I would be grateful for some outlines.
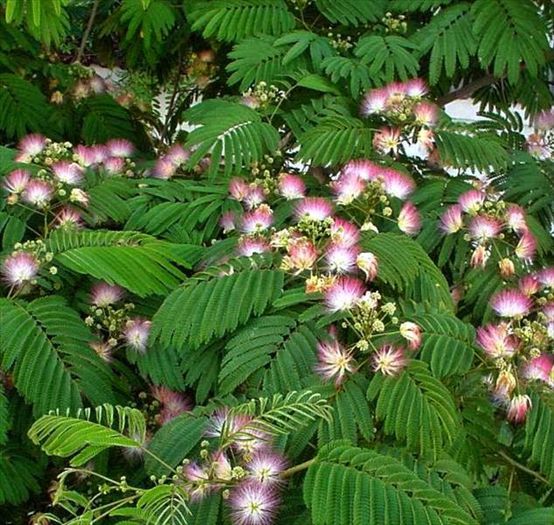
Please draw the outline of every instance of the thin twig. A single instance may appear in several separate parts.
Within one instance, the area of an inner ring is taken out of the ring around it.
[[[317,458],[313,458],[305,462],[294,466],[288,469],[281,473],[281,478],[287,478],[300,471],[305,470],[315,463],[316,459]]]
[[[518,462],[509,456],[503,451],[499,451],[498,454],[510,464],[524,472],[534,477],[544,483],[550,486],[550,481],[537,472],[533,470]]]
[[[100,0],[94,0],[91,12],[85,31],[84,31],[80,46],[76,57],[75,62],[80,63],[83,57],[87,41],[90,35],[94,22],[99,4]]]

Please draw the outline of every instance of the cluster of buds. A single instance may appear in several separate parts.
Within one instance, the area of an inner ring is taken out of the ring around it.
[[[477,342],[497,372],[486,377],[494,402],[506,409],[508,419],[515,423],[524,422],[527,412],[531,407],[530,398],[523,393],[528,385],[532,383],[550,389],[554,389],[554,289],[554,268],[550,267],[524,276],[520,280],[517,288],[504,289],[493,295],[490,302],[491,309],[503,320],[479,328],[477,332]]]
[[[399,15],[395,18],[391,12],[387,12],[381,20],[385,27],[385,33],[406,33],[407,29],[407,24],[405,15]]]
[[[554,109],[539,112],[533,119],[534,131],[527,139],[526,143],[527,149],[533,156],[541,160],[547,160],[552,158],[554,149]]]
[[[252,88],[250,88],[242,94],[242,103],[247,106],[256,109],[256,108],[265,109],[271,105],[279,102],[286,98],[286,95],[284,91],[273,85],[268,85],[265,81],[261,81]]]
[[[98,282],[92,287],[90,295],[90,311],[84,322],[89,326],[95,328],[99,341],[91,343],[91,346],[101,358],[109,362],[116,348],[122,343],[141,353],[146,352],[151,323],[149,320],[139,317],[133,317],[129,314],[135,308],[133,303],[122,304],[125,297],[125,290],[118,286],[102,282]]]
[[[354,45],[352,42],[352,37],[349,35],[344,36],[340,33],[334,33],[331,27],[326,35],[330,39],[330,43],[333,48],[340,52],[345,52],[352,48]]]
[[[194,84],[201,89],[205,88],[215,76],[217,69],[215,62],[215,52],[211,49],[206,49],[196,52],[192,52],[188,57],[188,65],[185,71],[189,81],[194,81]]]
[[[380,88],[370,90],[363,99],[361,110],[362,115],[368,117],[380,117],[395,127],[384,126],[374,134],[373,145],[377,151],[385,154],[389,153],[398,154],[400,147],[404,140],[409,140],[412,130],[417,143],[430,153],[434,147],[434,135],[432,129],[438,121],[439,111],[438,106],[422,98],[428,93],[428,88],[423,80],[417,78],[404,82],[396,82]]]
[[[470,262],[472,267],[485,268],[492,255],[496,262],[501,274],[505,279],[515,274],[516,264],[529,264],[534,260],[537,244],[527,225],[525,211],[519,205],[507,203],[501,199],[500,194],[483,188],[476,188],[461,194],[457,203],[448,207],[443,214],[440,220],[440,229],[447,235],[462,232],[466,240],[472,244],[473,250]]]

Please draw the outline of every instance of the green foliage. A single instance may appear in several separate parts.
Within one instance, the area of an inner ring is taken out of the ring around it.
[[[39,492],[40,488],[38,479],[43,473],[42,465],[38,464],[36,459],[29,457],[20,449],[13,447],[8,448],[0,447],[0,505],[16,505],[26,501],[31,494]]]
[[[384,9],[384,2],[380,1],[368,2],[356,2],[356,0],[345,0],[341,2],[334,2],[330,0],[316,0],[316,4],[319,10],[330,22],[356,26],[369,22],[375,22],[382,16]]]

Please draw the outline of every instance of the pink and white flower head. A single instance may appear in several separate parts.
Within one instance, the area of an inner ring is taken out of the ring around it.
[[[111,154],[107,146],[103,145],[95,145],[90,147],[91,155],[94,160],[94,163],[97,164],[104,162]]]
[[[152,173],[154,177],[164,180],[167,180],[171,178],[175,175],[177,168],[173,162],[165,157],[163,157],[156,160]]]
[[[346,374],[355,372],[355,366],[352,353],[345,348],[335,339],[328,341],[320,341],[317,345],[317,354],[318,362],[315,368],[315,372],[326,380],[333,380],[337,387],[346,379]]]
[[[270,450],[260,450],[254,454],[246,466],[247,473],[247,479],[260,484],[271,486],[280,485],[282,482],[280,475],[287,467],[288,462],[282,455]]]
[[[59,161],[50,166],[56,179],[66,184],[71,185],[77,185],[82,181],[83,177],[83,169],[77,163],[66,161]]]
[[[442,215],[440,221],[440,229],[447,234],[452,234],[457,232],[463,228],[462,208],[459,204],[455,204],[447,207],[445,211]]]
[[[545,268],[537,273],[537,278],[539,282],[543,288],[554,289],[554,267]]]
[[[80,204],[85,207],[88,206],[89,202],[89,197],[87,193],[81,189],[77,188],[73,188],[71,191],[69,198],[70,201],[76,203]]]
[[[262,204],[257,208],[243,215],[241,225],[242,232],[249,234],[267,230],[271,225],[273,221],[273,211],[267,204]]]
[[[405,91],[408,96],[415,98],[420,98],[428,93],[428,88],[424,80],[419,78],[414,78],[404,83],[405,87]]]
[[[360,231],[356,225],[341,218],[335,218],[331,227],[331,238],[333,243],[348,246],[353,246],[359,241],[360,235]]]
[[[437,123],[438,117],[438,108],[436,105],[429,102],[420,102],[413,107],[413,112],[415,119],[416,124],[425,126],[429,127],[433,127]]]
[[[500,234],[502,227],[501,221],[493,217],[485,215],[477,215],[469,222],[468,228],[470,235],[474,239],[482,242],[496,237]]]
[[[185,163],[189,159],[191,155],[190,151],[185,149],[182,145],[176,143],[170,147],[166,154],[164,158],[168,160],[177,167]]]
[[[521,234],[527,231],[528,229],[526,221],[526,216],[525,212],[521,206],[514,204],[512,204],[507,207],[505,218],[506,216],[506,223],[509,228],[515,232]]]
[[[11,286],[21,286],[35,279],[37,276],[39,268],[39,262],[34,255],[27,252],[16,252],[9,256],[3,261],[1,269],[2,274],[6,283]]]
[[[161,425],[165,424],[181,414],[189,411],[192,409],[192,405],[188,397],[184,393],[173,391],[164,386],[153,386],[151,389],[153,397],[161,403],[162,407],[157,419]]]
[[[266,195],[264,190],[262,187],[253,183],[249,185],[249,189],[247,194],[244,199],[244,204],[249,210],[258,206],[266,200]]]
[[[398,348],[391,345],[384,345],[375,352],[372,356],[373,370],[387,376],[394,376],[399,374],[405,367],[409,363],[403,348],[399,347]]]
[[[73,208],[68,206],[65,206],[56,214],[55,219],[55,223],[57,228],[74,229],[81,228],[83,224],[82,218],[79,212]]]
[[[46,145],[47,141],[43,135],[37,134],[29,134],[21,139],[18,145],[18,149],[21,154],[28,159],[40,154],[44,149]]]
[[[528,296],[532,296],[540,290],[540,283],[535,275],[528,274],[522,277],[519,281],[518,287],[521,292]]]
[[[384,88],[388,95],[387,106],[390,107],[394,106],[399,100],[403,100],[407,94],[406,88],[407,88],[406,84],[402,82],[392,82]]]
[[[546,131],[550,129],[554,128],[554,110],[552,107],[551,109],[542,111],[535,115],[533,120],[535,128],[542,131]]]
[[[301,239],[296,239],[290,242],[287,250],[288,254],[283,260],[283,265],[285,269],[295,269],[299,271],[302,271],[311,269],[317,260],[318,254],[316,247],[311,241],[305,238],[299,238]]]
[[[88,167],[93,165],[97,162],[96,159],[96,153],[94,148],[83,145],[77,145],[74,149],[74,157],[77,162],[84,167]]]
[[[273,488],[263,484],[248,482],[242,482],[231,490],[229,500],[229,504],[231,508],[231,519],[234,525],[270,525],[274,520],[279,503],[278,493]]]
[[[355,176],[364,181],[371,181],[376,180],[379,176],[384,171],[383,167],[371,161],[364,159],[350,160],[343,168],[341,171],[341,177]]]
[[[228,211],[223,213],[220,219],[219,224],[222,229],[223,229],[223,233],[227,233],[232,231],[236,229],[236,217],[234,211]]]
[[[242,202],[247,196],[250,190],[250,186],[244,179],[237,177],[230,179],[229,186],[229,192],[232,198],[240,202]]]
[[[404,200],[415,190],[416,186],[415,182],[410,176],[393,169],[388,169],[383,171],[381,175],[383,183],[384,191],[389,195]]]
[[[356,267],[356,261],[359,253],[359,249],[353,246],[346,246],[339,244],[332,244],[325,250],[325,259],[328,270],[333,273],[344,274],[352,272]]]
[[[383,112],[387,106],[387,102],[389,95],[387,88],[383,87],[384,88],[379,88],[370,90],[364,97],[361,107],[361,113],[363,116],[367,116]]]
[[[251,416],[240,414],[232,414],[228,408],[222,408],[215,411],[211,416],[207,427],[205,431],[205,436],[217,438],[230,436],[239,432],[244,427],[248,425],[252,420]]]
[[[501,317],[508,317],[508,318],[525,316],[529,313],[532,307],[532,302],[530,298],[518,290],[516,289],[509,289],[498,292],[491,297],[490,304],[495,313]]]
[[[554,320],[554,301],[548,301],[542,308],[542,312],[548,322],[553,322]]]
[[[402,337],[408,341],[408,346],[410,350],[416,350],[421,345],[422,339],[422,332],[420,327],[415,323],[407,321],[400,324],[399,330]]]
[[[535,237],[528,231],[524,232],[515,248],[515,253],[518,258],[526,262],[531,263],[535,256],[537,248],[537,243]]]
[[[297,175],[286,173],[280,173],[278,181],[278,191],[281,196],[288,200],[303,198],[306,192],[306,188],[303,179]]]
[[[191,501],[199,501],[209,494],[215,487],[210,482],[209,474],[205,468],[195,463],[189,463],[184,469],[183,473],[185,478],[191,485],[188,492]]]
[[[45,208],[53,198],[53,189],[50,183],[46,181],[34,179],[29,181],[22,195],[23,200],[28,203],[39,208]]]
[[[328,309],[333,312],[348,310],[354,308],[365,292],[365,287],[363,282],[355,278],[347,276],[341,276],[331,284],[325,293],[325,303]]]
[[[140,318],[134,318],[127,322],[124,332],[124,336],[127,344],[132,348],[142,353],[146,351],[147,347],[148,339],[151,326],[151,321]]]
[[[264,238],[259,237],[243,236],[239,241],[237,247],[237,253],[242,256],[246,256],[249,257],[256,254],[260,254],[268,252],[272,249],[269,244]]]
[[[474,250],[470,259],[470,263],[471,267],[477,268],[477,267],[481,268],[485,268],[485,267],[490,256],[490,253],[485,246],[479,244]]]
[[[373,139],[373,145],[376,150],[384,154],[392,153],[397,155],[401,140],[401,130],[398,128],[383,127],[376,132]]]
[[[518,424],[524,422],[526,418],[528,412],[532,407],[532,403],[530,397],[527,395],[515,395],[511,400],[508,408],[507,419],[513,423]]]
[[[411,236],[415,235],[420,232],[421,226],[421,218],[419,212],[413,203],[409,201],[406,201],[403,206],[399,214],[398,219],[398,228],[403,232]]]
[[[343,175],[331,184],[331,188],[336,196],[337,203],[341,205],[346,205],[351,203],[361,195],[366,188],[366,182],[354,174],[349,174],[347,175]]]
[[[112,361],[112,355],[114,348],[105,342],[95,341],[88,344],[102,360],[108,363]]]
[[[305,219],[318,222],[329,218],[333,212],[333,206],[327,199],[320,197],[308,197],[297,204],[295,208],[295,214],[298,220]]]
[[[474,189],[472,189],[461,194],[458,199],[458,202],[464,211],[470,213],[477,213],[481,208],[485,200],[486,196],[484,192]]]
[[[423,156],[429,155],[433,152],[435,144],[435,133],[431,129],[427,128],[420,128],[417,134],[417,145],[424,149]]]
[[[497,325],[491,324],[478,328],[476,342],[485,351],[488,356],[494,359],[511,357],[518,350],[520,343],[519,339],[509,333],[509,326],[505,323],[501,323]]]
[[[125,167],[125,162],[124,158],[120,157],[108,157],[103,162],[103,166],[105,170],[108,174],[113,175],[119,174],[123,172]]]
[[[217,480],[230,481],[233,476],[233,468],[230,461],[225,452],[221,451],[217,451],[212,453],[210,458],[211,462],[211,468],[214,476]]]
[[[512,260],[508,258],[502,258],[498,263],[500,274],[503,278],[508,278],[515,274],[515,266]]]
[[[524,378],[532,380],[538,380],[549,383],[554,365],[554,356],[551,354],[541,354],[541,355],[532,359],[523,367],[522,374]]]
[[[8,174],[5,178],[3,182],[3,187],[11,193],[19,194],[23,192],[26,188],[30,180],[30,173],[26,170],[21,169],[17,169]]]
[[[117,285],[113,285],[103,282],[96,282],[91,289],[90,300],[92,305],[103,308],[117,303],[123,299],[125,295],[125,290],[121,287]]]
[[[125,139],[112,139],[106,143],[106,147],[108,150],[110,156],[115,157],[121,157],[123,158],[130,157],[134,154],[135,148],[133,144],[129,141]]]
[[[369,252],[365,252],[358,254],[356,260],[356,265],[364,274],[366,282],[373,281],[377,275],[378,271],[378,262],[377,258],[373,253]]]

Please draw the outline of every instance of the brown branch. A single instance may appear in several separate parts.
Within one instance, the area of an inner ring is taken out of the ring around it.
[[[81,41],[75,61],[76,63],[80,63],[83,57],[87,41],[90,35],[96,15],[100,0],[94,0],[94,2],[88,22]]]

